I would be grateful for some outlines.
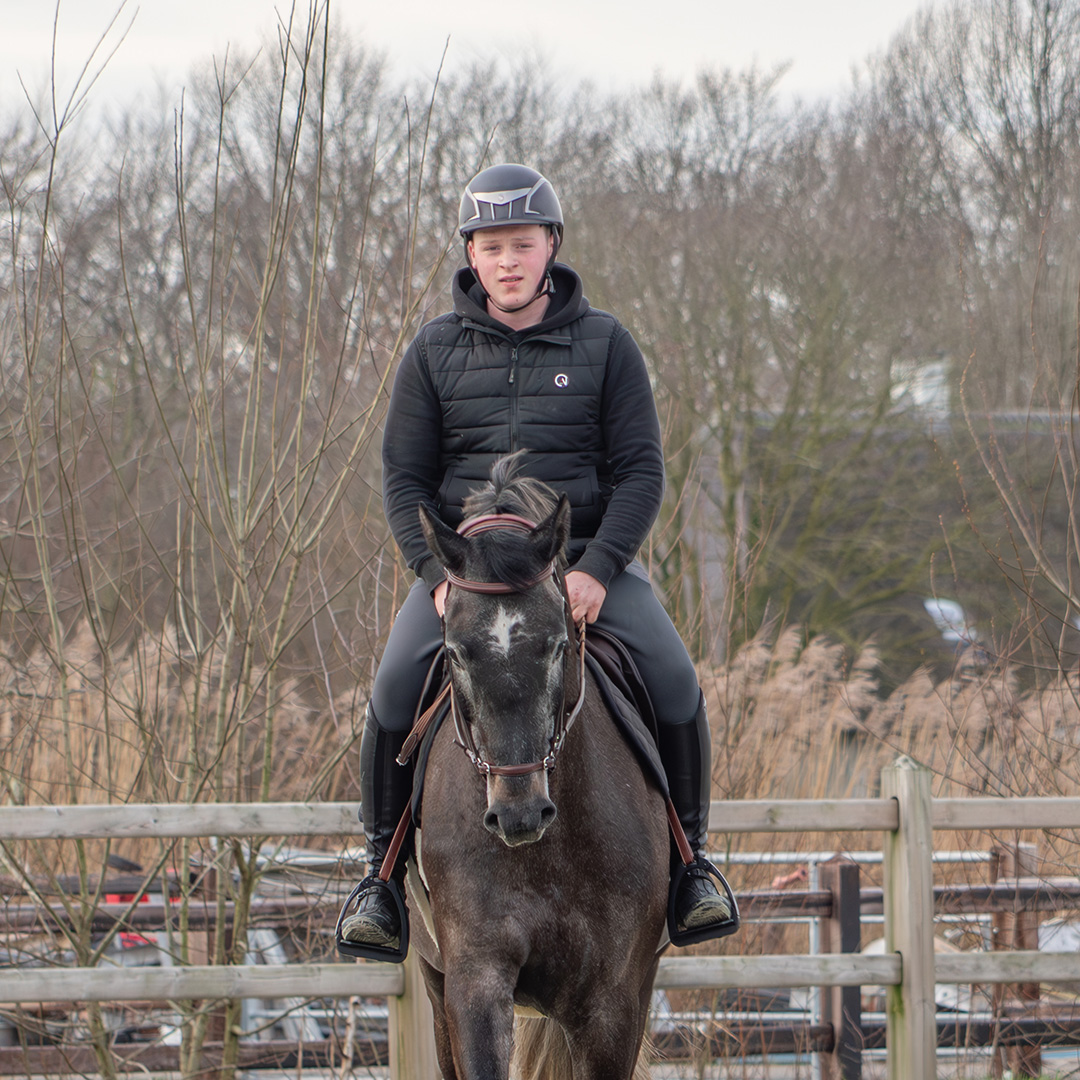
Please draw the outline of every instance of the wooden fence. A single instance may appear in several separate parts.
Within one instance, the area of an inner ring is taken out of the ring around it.
[[[703,957],[668,955],[660,962],[658,989],[824,987],[837,989],[836,1007],[826,1011],[837,1029],[844,1024],[842,989],[878,984],[887,990],[885,1040],[889,1080],[934,1080],[936,1052],[935,984],[1053,983],[1078,981],[1080,962],[1075,954],[1022,951],[933,954],[933,830],[979,830],[1080,829],[1080,798],[932,799],[929,772],[904,757],[883,771],[880,799],[713,802],[710,828],[722,833],[883,832],[883,902],[885,955],[838,951],[826,954]],[[0,969],[0,1002],[16,1004],[60,1001],[105,1002],[237,998],[320,998],[356,995],[388,996],[390,1003],[389,1063],[393,1080],[427,1080],[436,1075],[429,1008],[416,965],[327,963],[280,966],[48,969]],[[359,833],[353,803],[324,804],[226,804],[33,807],[0,807],[0,839],[340,836]],[[842,1056],[832,1055],[823,1071],[836,1078],[848,1075]],[[830,1045],[845,1046],[844,1038],[834,1037]]]

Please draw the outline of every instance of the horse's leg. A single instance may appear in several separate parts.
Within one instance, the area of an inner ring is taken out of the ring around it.
[[[443,1080],[457,1080],[454,1063],[445,1003],[444,975],[421,957],[420,964],[433,1012],[436,1054]]]
[[[632,1032],[622,1025],[613,1026],[610,1030],[603,1028],[584,1029],[566,1034],[573,1066],[573,1080],[629,1080],[633,1077],[641,1041],[640,1029],[644,1026],[635,1022]]]
[[[635,1075],[635,1069],[646,1026],[651,998],[652,978],[648,978],[640,993],[635,994],[627,988],[600,994],[580,1014],[577,1022],[566,1030],[567,1040],[573,1062],[573,1080],[631,1080]]]
[[[451,1038],[455,1051],[454,1059],[458,1080],[507,1080],[513,1040],[513,982],[497,968],[464,962],[449,968],[445,981],[445,1004]]]

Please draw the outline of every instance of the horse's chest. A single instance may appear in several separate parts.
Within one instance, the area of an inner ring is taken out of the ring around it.
[[[569,922],[573,923],[583,900],[571,886],[575,878],[571,868],[556,860],[556,844],[545,841],[513,851],[491,836],[470,846],[448,822],[426,824],[417,836],[415,861],[410,862],[410,885],[417,894],[415,906],[436,946],[449,932],[458,938],[463,927],[485,943],[507,942],[507,947],[531,956],[549,951],[553,942],[561,943],[551,954],[560,961],[564,956]],[[588,930],[588,920],[581,916],[582,931]]]

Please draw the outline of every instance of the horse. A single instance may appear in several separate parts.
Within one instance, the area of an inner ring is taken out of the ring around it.
[[[507,1080],[516,1039],[515,1076],[557,1080],[624,1080],[649,1075],[640,1055],[665,928],[671,848],[664,801],[621,734],[584,658],[581,633],[571,618],[562,575],[570,527],[570,502],[536,481],[517,475],[516,455],[494,463],[490,484],[469,496],[459,531],[422,508],[421,526],[450,583],[444,614],[444,641],[452,708],[431,741],[422,793],[416,863],[407,880],[412,935],[433,1009],[437,1059],[445,1080]]]

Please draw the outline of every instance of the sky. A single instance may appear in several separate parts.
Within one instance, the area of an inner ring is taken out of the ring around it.
[[[433,79],[448,41],[447,65],[451,70],[477,59],[498,59],[508,64],[521,55],[542,56],[553,72],[573,82],[589,79],[601,89],[621,90],[648,82],[655,73],[689,82],[701,68],[768,69],[779,63],[792,64],[779,89],[808,100],[835,96],[850,86],[852,69],[881,49],[928,0],[683,0],[546,0],[531,4],[443,0],[331,0],[331,14],[363,41],[385,53],[393,72],[410,81]],[[60,0],[57,45],[59,85],[67,90],[104,33],[101,59],[116,49],[94,88],[92,102],[105,108],[132,103],[162,86],[170,102],[176,101],[195,64],[224,55],[226,48],[255,49],[273,33],[280,13],[287,18],[289,0],[186,0]],[[36,91],[48,81],[56,0],[0,0],[0,103],[22,94],[19,79]],[[307,4],[296,5],[306,19]]]

